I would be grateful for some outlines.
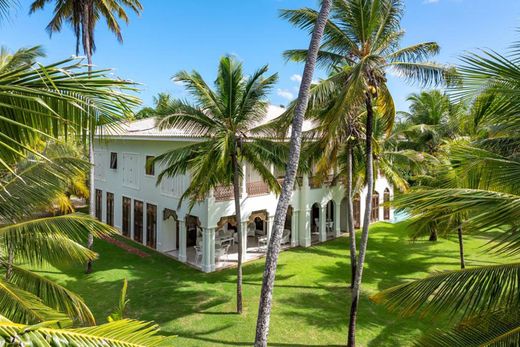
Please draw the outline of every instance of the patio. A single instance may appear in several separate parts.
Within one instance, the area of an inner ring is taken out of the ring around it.
[[[258,237],[254,236],[248,236],[246,253],[243,261],[246,262],[264,257],[267,250],[267,244],[258,241]],[[229,243],[229,246],[227,254],[215,257],[215,269],[218,270],[235,266],[238,261],[238,243],[233,241]],[[186,262],[190,265],[198,269],[202,269],[202,255],[197,256],[197,252],[194,246],[186,248],[186,255],[187,257]],[[178,257],[178,250],[171,251],[165,253],[177,259]],[[290,243],[282,244],[282,250],[290,249]]]

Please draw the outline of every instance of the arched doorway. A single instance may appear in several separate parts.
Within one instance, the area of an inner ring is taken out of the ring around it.
[[[268,240],[268,223],[268,214],[267,210],[259,210],[257,211],[253,211],[249,217],[247,225],[247,239],[246,248],[250,247],[254,247],[259,252],[265,252],[267,248]]]
[[[390,192],[388,188],[385,188],[383,200],[384,204],[384,220],[388,221],[389,219],[390,221],[390,208],[389,204],[390,200]]]
[[[327,236],[333,236],[336,221],[335,210],[335,203],[333,200],[329,200],[326,206],[326,215],[325,224],[326,232]]]
[[[379,206],[380,202],[379,201],[379,195],[377,191],[374,191],[372,198],[372,206],[371,217],[371,221],[379,221]]]
[[[190,215],[186,215],[185,221],[186,227],[186,246],[188,247],[192,247],[196,245],[197,245],[197,241],[198,237],[200,239],[201,230],[200,226],[201,224],[199,218],[196,216]]]
[[[162,233],[158,236],[161,237],[162,251],[169,252],[174,251],[179,249],[179,223],[177,214],[175,210],[164,208],[162,217],[163,221]]]
[[[318,203],[314,203],[311,208],[310,218],[311,234],[311,242],[318,242],[319,240],[319,236],[320,214],[320,206]]]
[[[359,193],[356,193],[354,196],[353,205],[354,223],[354,227],[356,228],[360,228],[361,225],[360,220],[360,211],[361,213],[360,198]]]

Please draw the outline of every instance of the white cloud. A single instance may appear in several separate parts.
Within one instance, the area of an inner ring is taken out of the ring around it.
[[[298,74],[293,74],[290,78],[290,80],[296,82],[301,83],[302,80],[302,76]]]
[[[440,1],[438,0],[424,0],[423,3],[424,4],[432,4],[437,3]]]
[[[178,80],[173,80],[173,84],[177,86],[183,86],[183,82]]]
[[[277,91],[277,95],[281,97],[290,101],[294,99],[294,94],[288,90],[284,89],[278,89]]]

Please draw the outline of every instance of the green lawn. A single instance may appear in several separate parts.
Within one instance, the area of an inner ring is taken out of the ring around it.
[[[231,269],[211,274],[204,274],[159,254],[144,258],[139,258],[103,241],[96,241],[95,246],[101,257],[95,263],[93,275],[85,275],[80,267],[56,269],[42,272],[83,296],[101,323],[116,304],[123,278],[129,280],[129,316],[136,319],[153,320],[160,324],[165,335],[179,335],[173,342],[178,346],[224,345],[233,346],[251,345],[254,337],[258,301],[264,260],[248,263],[244,268],[244,312],[241,317],[233,313],[235,306],[235,270]],[[350,298],[347,282],[350,277],[348,259],[348,239],[344,237],[314,247],[295,249],[281,253],[278,269],[270,334],[270,346],[345,345]],[[378,223],[372,227],[363,286],[364,296],[360,304],[358,331],[359,344],[365,346],[407,346],[418,335],[429,330],[432,325],[441,327],[444,321],[422,321],[415,318],[401,319],[384,308],[369,301],[366,296],[386,288],[436,271],[459,268],[457,240],[441,240],[436,243],[425,241],[410,243],[406,236],[406,224]],[[481,237],[471,237],[465,242],[468,266],[505,262],[505,258],[487,255],[482,247],[488,240]]]

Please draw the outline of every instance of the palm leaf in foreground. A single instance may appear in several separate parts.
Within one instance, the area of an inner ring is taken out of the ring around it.
[[[485,312],[497,310],[507,307],[518,307],[520,303],[520,263],[486,266],[456,271],[443,272],[426,278],[387,289],[371,297],[374,302],[383,304],[393,311],[397,311],[406,316],[418,313],[422,315],[435,315],[446,313],[452,316],[458,314],[466,317]]]
[[[165,339],[163,336],[157,335],[158,330],[158,326],[150,323],[131,320],[120,320],[109,323],[93,327],[73,329],[59,329],[53,328],[53,322],[44,323],[32,326],[23,325],[4,321],[0,322],[0,343],[14,343],[13,346],[21,346],[20,342],[24,341],[24,345],[32,345],[44,347],[67,346],[118,347],[153,347],[161,345]]]
[[[456,346],[472,347],[483,346],[503,347],[518,346],[520,343],[520,314],[517,312],[499,312],[482,317],[474,318],[460,324],[456,327],[448,331],[439,330],[423,337],[416,343],[416,346],[433,347]]]
[[[113,228],[96,220],[90,216],[78,213],[59,216],[41,218],[5,226],[0,229],[0,248],[10,248],[15,254],[17,260],[35,264],[41,264],[45,261],[53,263],[62,263],[66,261],[76,261],[80,263],[96,258],[96,254],[80,244],[86,239],[88,233],[92,233],[97,238],[111,235],[115,232]]]
[[[66,315],[55,310],[44,304],[40,298],[30,292],[23,290],[8,282],[0,280],[0,310],[3,316],[9,319],[17,322],[29,324],[52,320],[53,321],[58,321],[63,324],[67,325],[71,323],[70,319]]]
[[[54,308],[58,311],[66,313],[72,319],[81,324],[93,325],[95,322],[94,316],[86,305],[81,297],[74,293],[50,280],[17,266],[12,266],[12,274],[9,281],[21,289],[31,293],[35,295],[41,299],[43,303],[52,308]]]

